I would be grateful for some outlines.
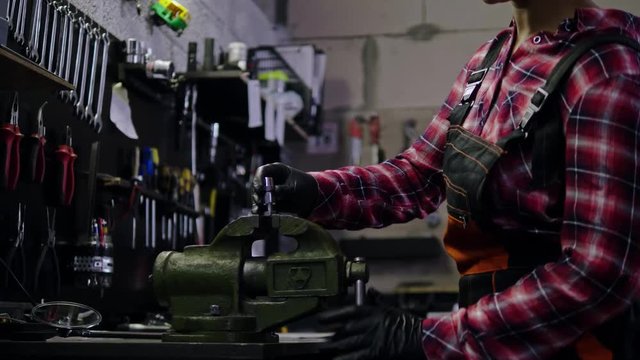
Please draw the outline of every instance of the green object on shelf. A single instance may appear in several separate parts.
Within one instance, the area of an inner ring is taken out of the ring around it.
[[[151,5],[150,9],[152,14],[163,20],[170,28],[179,33],[181,33],[186,29],[191,18],[191,16],[187,8],[174,0],[158,0]]]
[[[272,70],[274,71],[269,71],[263,72],[258,75],[258,79],[262,81],[271,80],[277,80],[288,81],[289,79],[288,75],[283,71],[281,70]]]

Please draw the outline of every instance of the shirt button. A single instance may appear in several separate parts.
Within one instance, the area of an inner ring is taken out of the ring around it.
[[[535,36],[533,39],[533,43],[535,44],[539,44],[540,43],[542,39],[541,36]]]

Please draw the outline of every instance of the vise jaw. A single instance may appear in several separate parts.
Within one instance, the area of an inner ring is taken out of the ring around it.
[[[185,247],[184,252],[161,252],[156,259],[153,271],[153,285],[160,304],[168,305],[172,314],[172,330],[164,335],[163,340],[177,342],[251,342],[266,343],[279,341],[274,331],[279,326],[325,307],[346,294],[347,285],[368,276],[366,266],[355,266],[343,256],[338,245],[328,232],[318,225],[301,218],[280,214],[267,216],[252,215],[238,218],[223,229],[209,245]],[[273,237],[274,232],[295,239],[297,246],[292,252],[275,252],[258,257],[251,257],[251,245],[257,240]]]

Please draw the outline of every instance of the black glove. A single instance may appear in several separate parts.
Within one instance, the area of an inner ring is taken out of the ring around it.
[[[317,204],[318,195],[319,191],[317,182],[314,177],[304,172],[281,163],[273,163],[262,166],[258,168],[254,177],[252,187],[252,199],[253,203],[252,212],[257,213],[263,211],[263,199],[265,192],[263,181],[265,177],[272,177],[274,182],[275,187],[273,195],[275,208],[281,212],[287,212],[294,213],[301,217],[308,217]]]
[[[321,313],[318,318],[319,322],[323,324],[341,324],[330,342],[321,346],[321,351],[334,355],[335,360],[403,360],[425,359],[422,343],[422,319],[408,312],[396,308],[366,305],[362,306],[353,305],[348,307]]]

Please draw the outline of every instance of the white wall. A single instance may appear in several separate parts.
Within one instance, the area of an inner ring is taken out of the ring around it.
[[[289,38],[285,33],[274,30],[273,26],[257,5],[251,0],[180,0],[180,3],[187,7],[193,16],[189,26],[180,37],[166,26],[158,27],[150,25],[145,16],[147,7],[143,11],[143,16],[138,16],[136,10],[136,0],[71,0],[71,3],[87,14],[94,18],[109,31],[121,40],[132,37],[145,41],[157,58],[173,60],[178,71],[184,71],[186,67],[186,55],[188,42],[193,41],[198,42],[199,60],[203,56],[203,38],[212,37],[216,39],[216,44],[224,46],[233,41],[241,41],[246,43],[250,46],[272,44],[277,44]],[[143,5],[150,4],[151,0],[139,0]]]
[[[489,6],[478,0],[405,0],[296,0],[290,2],[290,31],[295,41],[315,43],[328,53],[329,63],[327,71],[326,108],[357,109],[365,106],[363,86],[363,66],[362,52],[364,39],[371,35],[377,43],[378,57],[377,89],[368,89],[375,92],[377,108],[428,107],[438,106],[448,91],[453,80],[468,57],[484,42],[491,38],[497,30],[508,25],[511,18],[511,7],[509,3]],[[438,27],[439,31],[430,41],[415,41],[403,35],[408,28],[422,22],[423,4],[426,4],[425,21]],[[640,0],[607,0],[598,2],[600,6],[620,8],[640,15]]]

